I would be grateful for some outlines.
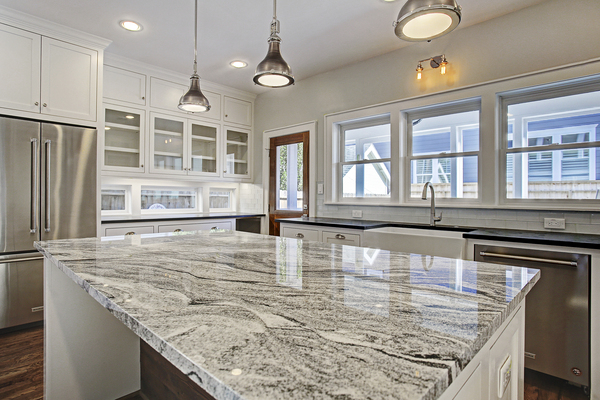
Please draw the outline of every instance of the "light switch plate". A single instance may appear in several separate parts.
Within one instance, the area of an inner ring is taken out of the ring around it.
[[[352,217],[355,218],[362,218],[362,210],[352,210]]]
[[[324,187],[323,183],[318,183],[317,186],[317,193],[320,194],[324,194]]]
[[[498,398],[502,398],[506,390],[510,383],[512,370],[512,360],[511,355],[508,355],[506,359],[498,371],[499,375],[498,383]]]
[[[564,218],[544,218],[544,228],[549,229],[566,229],[565,220]]]

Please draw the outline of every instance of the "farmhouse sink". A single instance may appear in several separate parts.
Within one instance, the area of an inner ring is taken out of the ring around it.
[[[433,229],[426,229],[395,227],[385,227],[366,230],[364,234],[364,247],[377,248],[394,251],[461,259],[466,259],[466,240],[462,237],[464,232]]]

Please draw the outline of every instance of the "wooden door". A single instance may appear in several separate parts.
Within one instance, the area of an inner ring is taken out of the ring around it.
[[[279,223],[274,219],[287,218],[296,218],[309,213],[309,131],[276,137],[270,139],[269,155],[270,165],[269,192],[269,234],[279,236]]]

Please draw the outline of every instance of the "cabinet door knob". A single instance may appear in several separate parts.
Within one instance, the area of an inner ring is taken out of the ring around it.
[[[294,235],[298,238],[304,238],[304,234],[300,233],[296,233],[298,234]]]
[[[47,107],[47,103],[43,103],[43,107]]]
[[[34,105],[39,106],[39,102],[35,102]]]
[[[343,239],[341,240],[345,239],[345,236],[341,234],[336,234],[335,237],[337,239]]]
[[[143,168],[145,166],[142,164],[141,163],[140,168]]]
[[[125,234],[126,236],[135,235],[135,232],[131,231],[132,232],[128,232]]]
[[[143,97],[140,99],[145,100],[145,96],[141,96]]]

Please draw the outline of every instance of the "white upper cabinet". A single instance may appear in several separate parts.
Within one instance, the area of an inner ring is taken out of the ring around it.
[[[0,24],[0,53],[4,55],[0,59],[0,77],[0,107],[33,112],[39,112],[40,106],[40,68],[41,36],[5,25]]]
[[[42,37],[42,46],[41,99],[42,105],[41,112],[45,114],[92,121],[96,121],[97,75],[97,59],[98,55],[96,51],[49,38]]]
[[[226,96],[224,96],[224,111],[223,120],[228,123],[241,124],[241,125],[252,126],[252,103],[247,101],[242,100]]]
[[[150,98],[150,106],[166,110],[189,114],[180,110],[177,106],[181,97],[189,90],[188,86],[168,81],[153,77],[151,77],[150,82],[151,97]],[[221,113],[221,94],[203,90],[202,92],[209,101],[211,108],[208,112],[198,113],[193,114],[205,118],[209,118],[219,120]]]
[[[106,65],[104,67],[104,98],[114,100],[122,101],[135,104],[146,105],[146,75],[141,74],[122,69]]]
[[[0,107],[16,110],[91,121],[96,121],[98,60],[98,51],[92,50],[8,26],[0,24],[0,54],[4,55],[0,60]]]

